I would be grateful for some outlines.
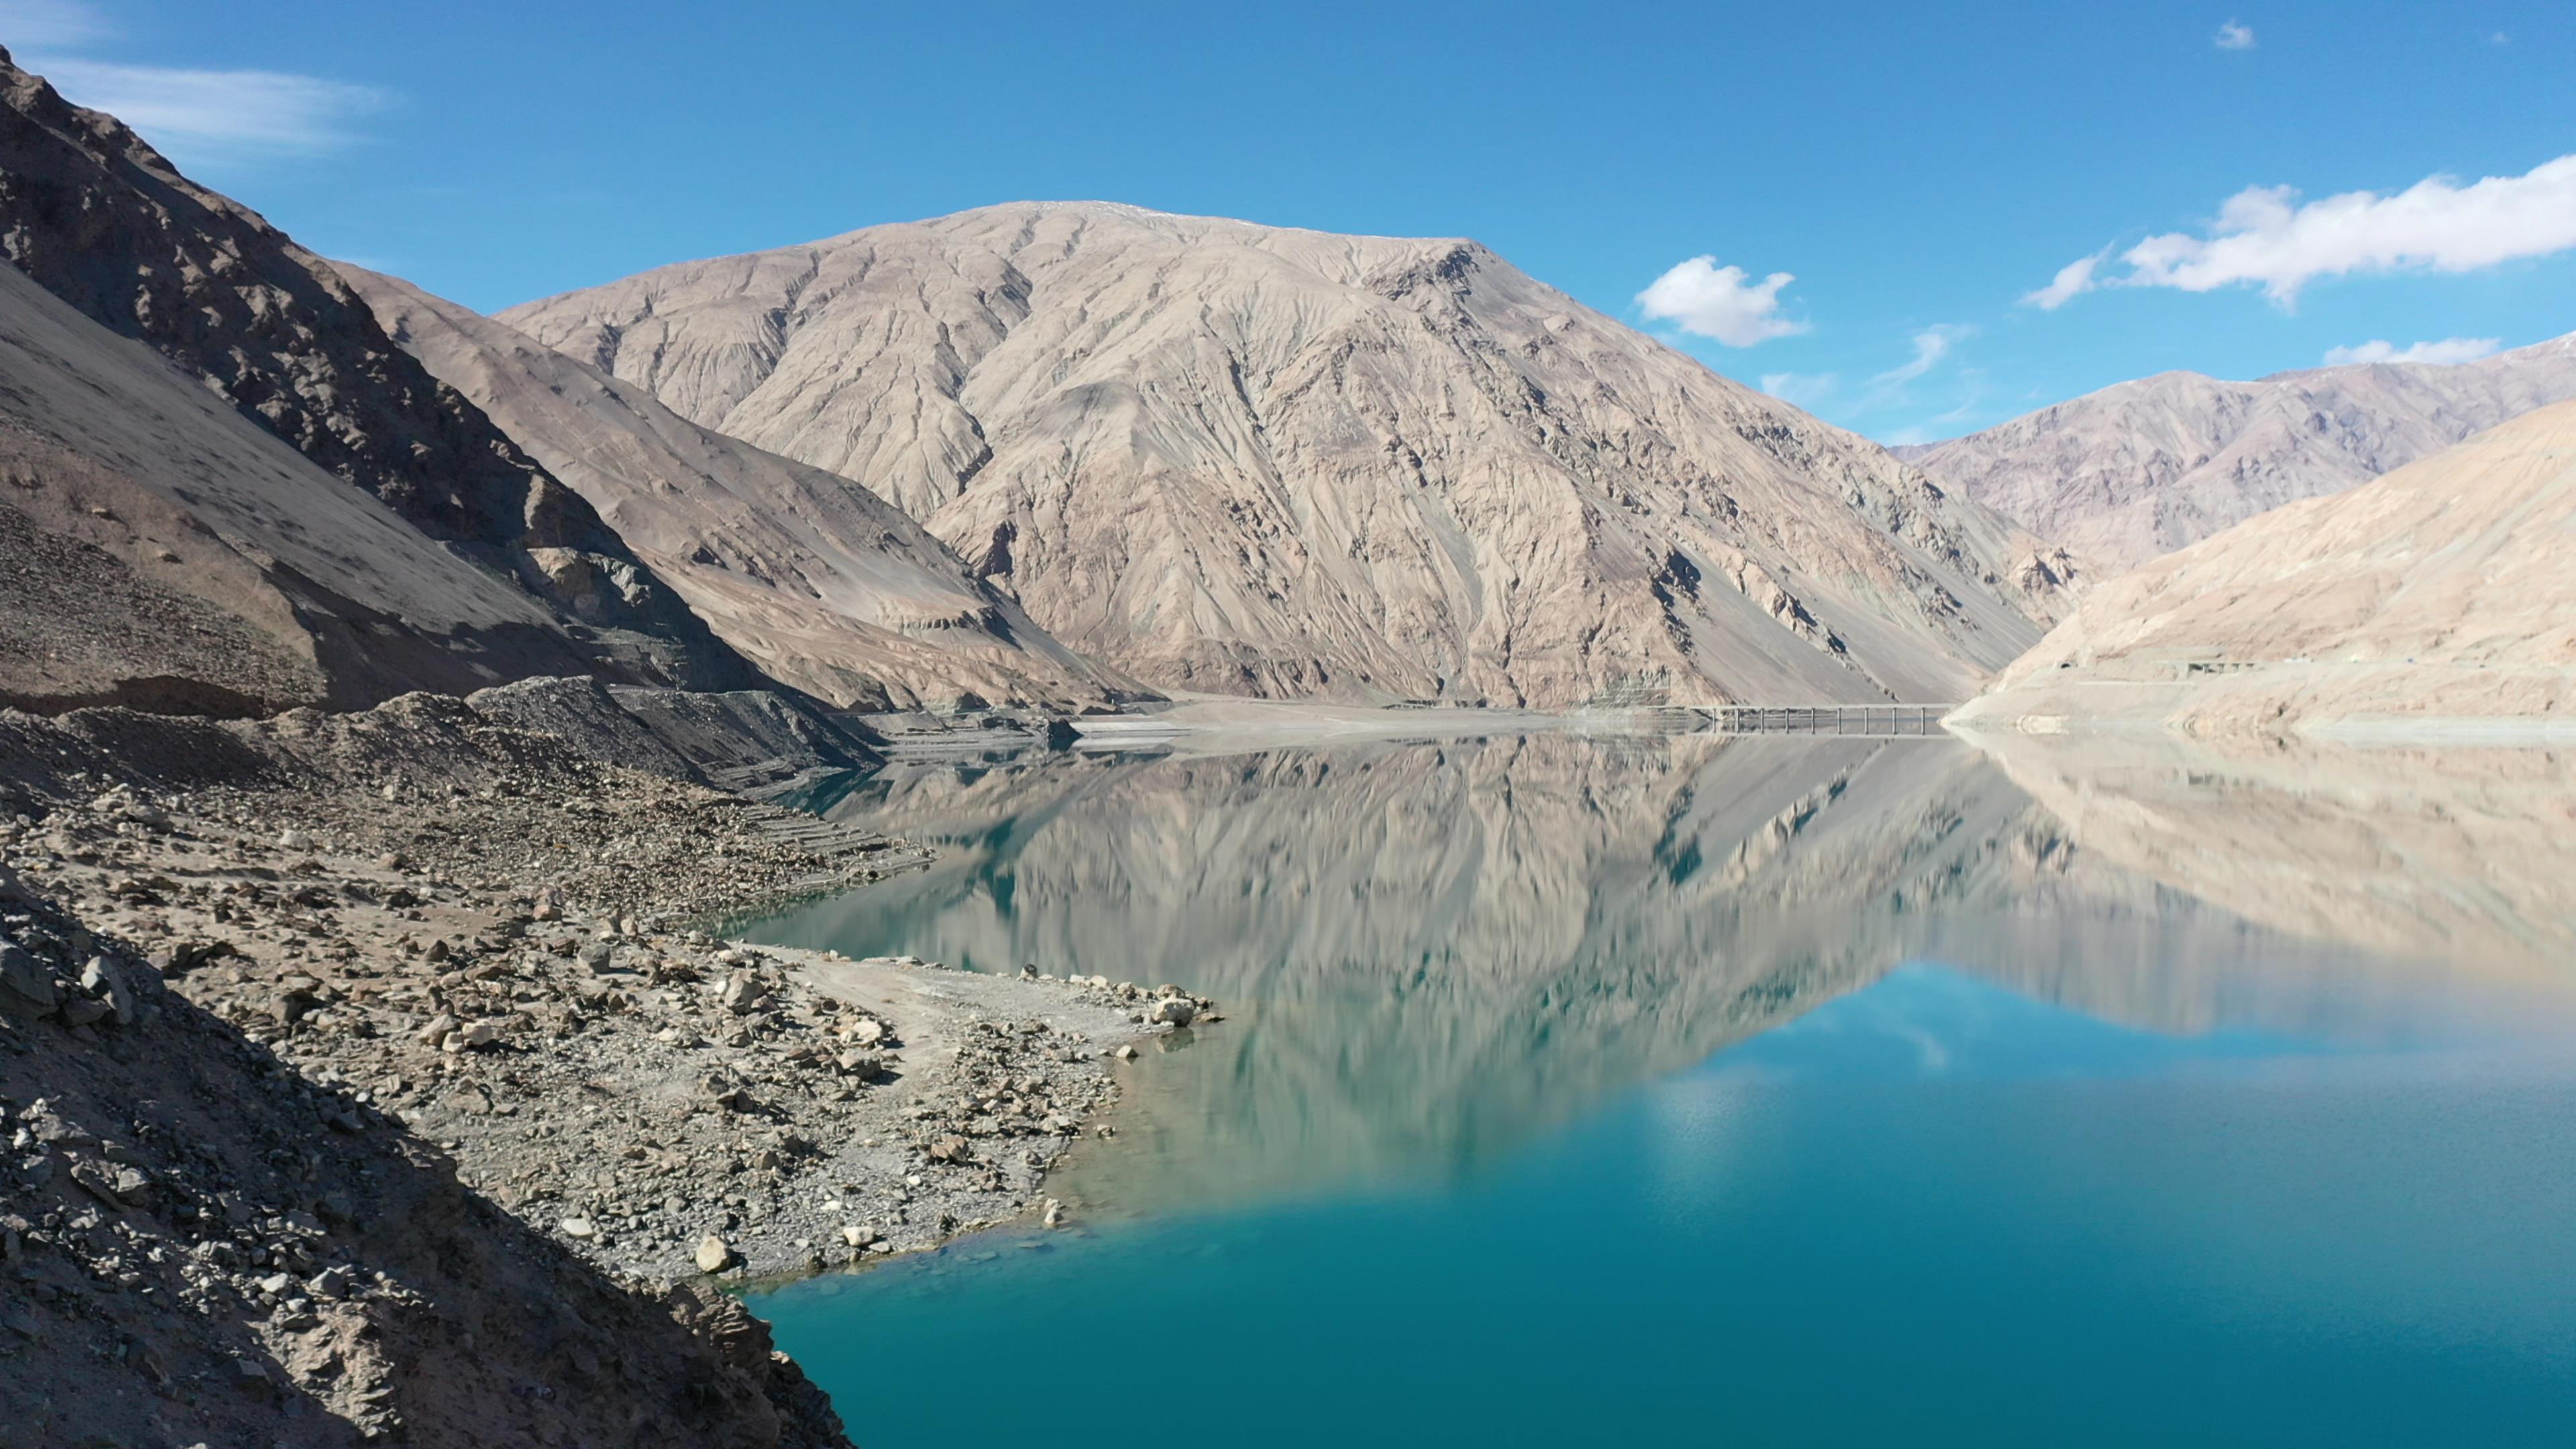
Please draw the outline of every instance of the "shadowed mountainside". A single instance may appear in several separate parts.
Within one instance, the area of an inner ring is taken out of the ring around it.
[[[967,693],[986,701],[1072,708],[1146,692],[1058,644],[909,516],[846,479],[698,427],[642,391],[472,312],[391,278],[343,264],[338,267],[398,344],[475,403],[548,470],[581,493],[716,632],[778,679],[848,708],[877,709],[948,706]]]
[[[336,274],[245,208],[190,183],[115,118],[71,106],[0,53],[0,253],[10,264],[0,330],[0,522],[16,548],[0,584],[0,629],[12,634],[0,698],[45,709],[102,702],[242,714],[306,703],[359,708],[413,687],[455,692],[532,674],[590,673],[625,682],[737,689],[763,683],[757,671],[716,638],[580,498],[523,455],[479,412],[394,346]]]

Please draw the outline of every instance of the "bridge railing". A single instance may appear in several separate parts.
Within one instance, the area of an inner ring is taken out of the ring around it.
[[[1939,721],[1958,706],[1942,704],[1880,704],[1876,705],[1726,705],[1701,707],[1698,712],[1720,733],[1785,733],[1861,737],[1888,736],[1935,736],[1944,733]]]

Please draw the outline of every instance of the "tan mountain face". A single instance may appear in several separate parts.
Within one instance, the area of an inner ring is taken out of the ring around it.
[[[2576,400],[2538,409],[2352,491],[2281,507],[2093,589],[2081,607],[1958,716],[1969,723],[2131,717],[2179,724],[2198,731],[2277,730],[2336,721],[2427,726],[2482,717],[2559,718],[2576,702],[2576,574],[2567,564],[2576,535]]]
[[[1337,236],[1070,202],[999,207],[759,254],[677,266],[508,310],[502,320],[653,395],[691,421],[864,484],[920,519],[1059,639],[1156,685],[1275,696],[1412,697],[1561,707],[1612,691],[1698,701],[1962,699],[2060,611],[2064,566],[2035,540],[1865,442],[1743,388],[1536,283],[1474,243]]]
[[[115,118],[74,107],[0,51],[0,254],[11,266],[16,366],[25,379],[59,365],[105,381],[105,390],[35,382],[11,400],[8,415],[32,437],[158,495],[174,520],[200,507],[241,526],[220,545],[262,571],[264,553],[303,577],[282,583],[304,611],[285,636],[293,653],[324,636],[386,638],[376,657],[327,649],[320,675],[289,685],[287,665],[255,669],[257,689],[207,692],[222,651],[181,659],[192,646],[162,629],[176,604],[117,585],[134,614],[98,606],[82,683],[134,702],[179,698],[151,681],[154,664],[187,664],[194,702],[208,709],[282,700],[364,706],[403,688],[472,688],[533,672],[588,672],[623,681],[731,688],[761,683],[756,671],[709,632],[579,497],[514,448],[481,413],[394,346],[336,274],[245,207],[192,184]],[[166,394],[180,380],[304,461],[285,470],[204,411]],[[310,504],[313,479],[331,478],[365,509]],[[39,486],[74,464],[29,453],[21,474]],[[160,548],[120,537],[99,545],[157,561]],[[131,436],[118,433],[120,393],[141,405]],[[381,597],[363,586],[379,575],[390,581]],[[247,596],[225,584],[225,610]],[[507,623],[507,638],[478,632]]]
[[[869,709],[946,707],[969,693],[986,701],[1072,707],[1144,692],[1059,645],[906,514],[847,480],[710,431],[678,416],[636,385],[619,381],[499,323],[394,279],[343,264],[339,268],[400,347],[480,407],[521,447],[590,502],[719,635],[780,680],[843,706]]]
[[[2181,371],[2120,384],[1959,439],[1896,450],[1935,478],[2110,571],[2131,567],[2285,503],[2347,490],[2538,406],[2576,396],[2576,334],[2463,365],[2367,364],[2285,373],[2252,382],[2229,382]]]

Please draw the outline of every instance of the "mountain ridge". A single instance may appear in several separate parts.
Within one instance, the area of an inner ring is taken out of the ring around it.
[[[2112,385],[1965,437],[1893,450],[1933,476],[2113,570],[2186,546],[2269,508],[2354,487],[2535,407],[2576,396],[2576,333],[2464,364],[2362,363],[2290,370],[2239,383],[2179,369]]]

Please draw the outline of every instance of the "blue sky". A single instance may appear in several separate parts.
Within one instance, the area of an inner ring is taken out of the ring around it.
[[[1545,281],[1837,422],[1895,442],[1962,432],[2122,379],[2177,367],[2248,378],[2371,344],[2521,345],[2576,329],[2576,159],[2576,48],[2576,6],[2556,3],[1980,5],[989,5],[450,3],[390,6],[260,0],[0,0],[0,41],[78,100],[119,110],[195,175],[254,206],[318,251],[369,262],[484,310],[677,260],[802,241],[865,225],[1026,198],[1096,198],[1349,232],[1475,236]],[[2094,288],[2035,303],[2065,267],[2094,256]]]

